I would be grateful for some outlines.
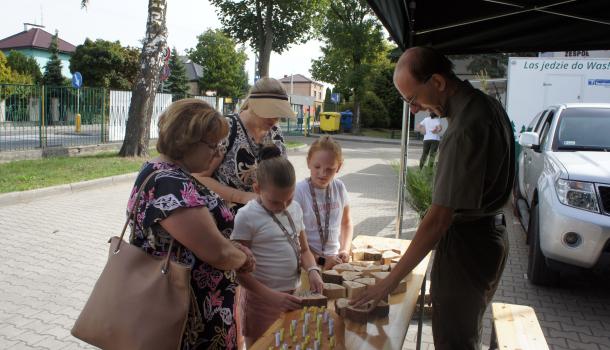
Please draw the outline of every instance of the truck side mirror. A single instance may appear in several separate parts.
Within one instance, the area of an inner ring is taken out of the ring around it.
[[[521,146],[530,148],[534,150],[535,151],[539,151],[540,147],[539,141],[539,137],[538,133],[534,132],[524,132],[520,134],[519,139],[519,143]]]

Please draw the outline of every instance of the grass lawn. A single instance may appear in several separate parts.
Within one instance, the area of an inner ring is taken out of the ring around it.
[[[362,136],[380,138],[388,138],[388,139],[392,138],[392,130],[388,129],[372,129],[362,128],[361,131]],[[400,139],[401,131],[402,130],[394,130],[394,139]]]
[[[95,179],[105,177],[119,175],[138,171],[146,158],[121,158],[114,152],[88,156],[48,158],[35,160],[26,160],[0,164],[0,193],[28,190]],[[291,148],[303,145],[302,143],[288,141],[286,147]],[[159,153],[151,149],[151,157],[156,157]]]

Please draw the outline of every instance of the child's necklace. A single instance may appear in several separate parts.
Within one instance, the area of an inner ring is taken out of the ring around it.
[[[329,191],[330,184],[326,187],[325,206],[326,211],[325,224],[322,228],[320,211],[318,206],[315,192],[311,177],[308,180],[309,187],[313,203],[313,208],[315,216],[316,216],[322,249],[321,254],[319,255],[324,255],[325,246],[328,240],[329,236],[330,204],[331,206],[330,189]]]

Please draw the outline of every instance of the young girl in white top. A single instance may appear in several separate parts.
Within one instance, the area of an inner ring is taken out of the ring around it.
[[[239,210],[235,218],[234,228],[231,238],[249,247],[256,260],[256,270],[251,274],[238,274],[239,283],[243,286],[239,305],[241,328],[248,347],[257,340],[279,316],[281,312],[300,308],[300,299],[292,294],[299,284],[301,268],[308,272],[309,282],[312,291],[320,293],[323,287],[320,271],[309,248],[303,224],[303,213],[299,204],[293,200],[295,188],[295,172],[291,163],[281,156],[280,150],[276,146],[272,145],[262,148],[256,171],[256,181],[253,185],[253,189],[259,196],[259,200],[252,200]]]
[[[307,164],[310,171],[310,177],[298,183],[296,187],[295,200],[301,205],[307,238],[317,263],[326,269],[330,269],[336,264],[349,261],[351,242],[353,234],[353,228],[350,216],[348,195],[345,186],[341,180],[335,178],[343,163],[342,149],[338,142],[328,136],[323,136],[313,142],[308,152],[307,159]]]

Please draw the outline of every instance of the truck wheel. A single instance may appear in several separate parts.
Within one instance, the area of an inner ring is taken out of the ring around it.
[[[555,286],[558,284],[560,275],[559,272],[552,270],[547,266],[546,259],[540,248],[539,223],[538,205],[536,204],[532,206],[530,213],[530,222],[528,226],[528,236],[530,237],[528,267],[528,278],[532,284],[543,286]]]

